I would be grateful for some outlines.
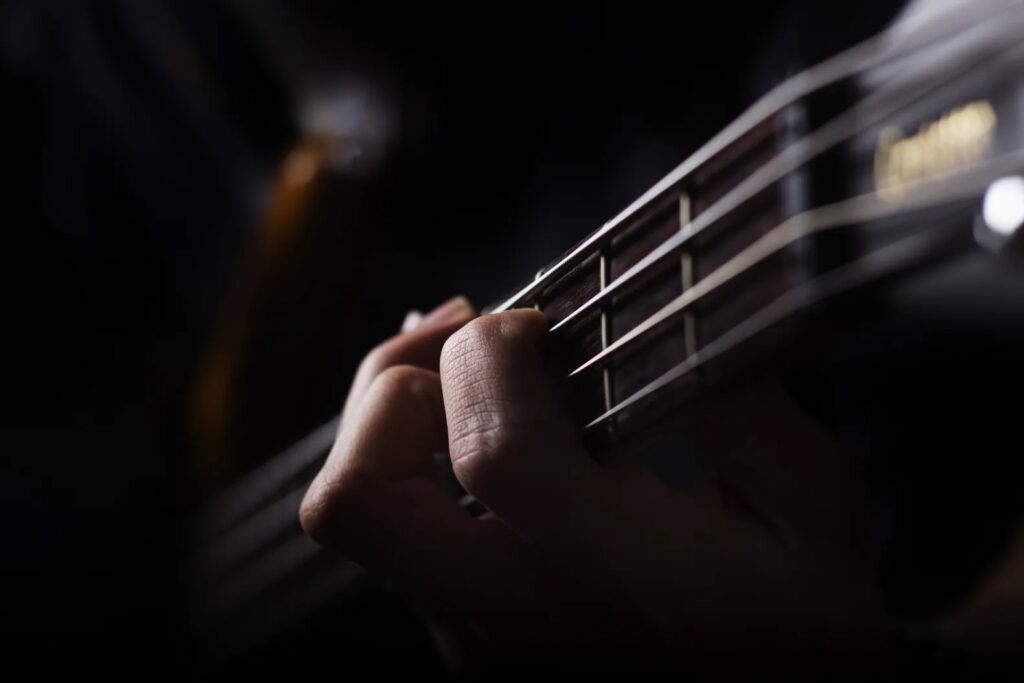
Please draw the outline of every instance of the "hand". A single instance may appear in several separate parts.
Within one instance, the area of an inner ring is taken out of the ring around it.
[[[706,406],[689,416],[690,434],[714,464],[715,477],[690,490],[671,489],[643,470],[601,467],[584,450],[544,370],[543,351],[549,320],[536,310],[518,310],[476,318],[465,299],[455,299],[370,353],[356,375],[333,450],[306,495],[301,511],[303,528],[320,543],[337,547],[443,612],[468,618],[494,638],[578,640],[621,638],[685,649],[825,649],[866,647],[878,634],[878,603],[858,541],[856,470],[817,426],[796,409],[777,386],[764,384]],[[445,493],[435,479],[437,453],[448,453],[458,481],[491,512],[475,519]]]

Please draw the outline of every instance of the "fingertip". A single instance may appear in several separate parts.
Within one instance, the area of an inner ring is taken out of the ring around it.
[[[411,309],[406,315],[402,323],[400,330],[403,333],[413,331],[422,321],[424,316],[421,312],[415,309]]]
[[[538,308],[522,308],[511,310],[507,312],[509,318],[516,321],[531,331],[541,330],[546,332],[550,327],[552,323],[551,319],[542,311]]]
[[[320,545],[324,545],[329,542],[328,534],[326,530],[324,510],[324,498],[322,494],[323,485],[320,476],[317,476],[310,485],[303,497],[299,509],[299,519],[300,525],[305,535]]]
[[[495,331],[496,343],[512,352],[530,349],[532,354],[541,351],[544,339],[551,325],[551,320],[542,311],[532,308],[522,308],[496,314]]]
[[[467,322],[476,317],[476,312],[470,301],[464,295],[458,295],[449,299],[421,317],[418,326],[448,325]]]
[[[508,361],[516,360],[512,363],[520,372],[523,368],[523,362],[537,351],[551,323],[550,319],[540,311],[529,307],[485,315],[476,318],[463,326],[446,340],[441,353],[442,376],[446,374],[444,370],[452,370],[465,365],[483,362],[501,367],[508,365]]]

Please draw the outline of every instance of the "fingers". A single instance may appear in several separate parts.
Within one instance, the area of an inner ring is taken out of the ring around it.
[[[452,336],[443,348],[440,369],[449,433],[449,449],[455,474],[465,488],[505,521],[532,532],[550,527],[553,515],[587,506],[581,498],[604,473],[581,447],[571,420],[563,412],[545,370],[541,348],[550,321],[538,311],[523,309],[479,318]]]
[[[545,373],[540,347],[549,324],[545,316],[533,310],[517,310],[477,319],[453,335],[443,347],[440,370],[453,468],[462,485],[497,515],[527,537],[548,562],[618,612],[619,623],[649,624],[679,618],[662,608],[678,587],[704,589],[706,582],[747,550],[733,549],[725,539],[736,537],[735,528],[722,525],[720,515],[705,501],[676,493],[648,474],[634,470],[608,470],[597,465],[579,443],[572,421],[561,411],[555,391]]]
[[[597,548],[618,542],[613,536],[629,527],[634,516],[657,517],[681,504],[696,512],[710,507],[703,499],[679,497],[651,476],[636,470],[608,470],[598,465],[583,448],[573,422],[559,404],[558,395],[544,367],[542,348],[548,325],[547,317],[535,310],[523,309],[478,318],[451,336],[442,352],[440,371],[453,469],[461,484],[483,504],[534,541],[551,544],[553,550],[575,552],[582,546]],[[676,519],[683,526],[695,520]]]
[[[509,615],[536,615],[552,608],[552,577],[570,577],[587,600],[615,613],[615,622],[644,624],[668,640],[683,642],[697,632],[728,637],[738,628],[764,634],[781,614],[795,627],[818,619],[819,604],[835,604],[832,578],[816,579],[813,571],[793,563],[787,547],[760,525],[723,512],[713,497],[688,495],[668,488],[644,472],[603,469],[588,456],[547,375],[542,352],[549,321],[536,310],[517,310],[479,318],[463,326],[465,311],[424,331],[422,325],[386,344],[361,368],[337,443],[302,506],[303,527],[318,541],[339,546],[357,560],[429,598],[464,613],[499,615],[495,622],[510,623]],[[782,421],[778,397],[756,395],[710,412],[702,427],[718,439],[716,463],[724,477],[738,482],[767,477],[763,492],[752,497],[761,512],[795,524],[787,515],[810,511],[796,499],[816,469],[815,440],[795,444],[785,430],[802,424]],[[434,480],[433,454],[447,445],[456,477],[497,516],[475,520],[449,499]],[[750,438],[766,452],[766,466],[743,459]],[[436,361],[439,373],[420,367],[394,364],[397,359],[418,357],[424,364]],[[560,623],[561,615],[548,611],[550,623]]]
[[[398,365],[410,365],[436,371],[441,350],[446,339],[456,330],[475,316],[473,306],[463,297],[459,296],[451,299],[424,316],[409,314],[403,324],[401,333],[377,346],[365,357],[356,374],[342,413],[342,424],[348,420],[348,416],[361,401],[375,378],[388,368]]]
[[[318,542],[340,548],[355,560],[393,580],[431,602],[462,612],[483,613],[535,606],[521,542],[496,521],[476,521],[447,496],[434,479],[434,453],[445,450],[447,438],[439,376],[434,372],[410,366],[393,366],[377,375],[343,428],[326,464],[305,495],[300,514],[304,530]]]
[[[429,477],[435,470],[434,453],[446,451],[447,435],[439,378],[436,372],[408,365],[398,365],[386,369],[378,374],[350,415],[350,419],[342,429],[323,468],[314,481],[314,486],[329,484],[342,486],[370,481],[395,482],[418,477]],[[332,499],[344,500],[347,491],[330,492]]]

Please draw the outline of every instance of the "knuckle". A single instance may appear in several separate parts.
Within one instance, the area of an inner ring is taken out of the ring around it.
[[[315,481],[306,492],[300,505],[299,514],[300,523],[304,533],[313,540],[323,545],[328,543],[332,540],[328,522],[330,517],[327,511],[329,504],[329,499],[319,481]]]
[[[499,333],[497,316],[482,316],[471,321],[451,335],[442,347],[441,362],[442,367],[450,370],[484,358],[488,349],[493,343],[495,338]]]
[[[437,373],[419,367],[407,365],[396,365],[388,368],[376,377],[369,392],[372,396],[370,402],[376,403],[397,414],[407,411],[419,411],[428,413],[439,427],[444,429],[445,419]]]
[[[531,309],[518,309],[495,314],[481,316],[468,323],[449,337],[442,352],[442,362],[451,363],[493,354],[502,350],[519,346],[531,340],[536,340],[549,325],[547,317],[541,312]]]
[[[326,526],[326,516],[323,511],[325,503],[324,498],[312,487],[306,493],[301,503],[299,511],[299,521],[305,535],[309,537],[318,543],[325,544],[329,541],[329,535]]]
[[[376,375],[368,388],[363,410],[356,412],[339,435],[323,469],[306,492],[299,508],[300,523],[306,535],[319,543],[345,547],[362,533],[361,527],[378,513],[385,482],[381,478],[378,465],[363,450],[367,442],[381,435],[377,430],[388,428],[374,423],[383,411],[400,416],[409,402],[420,402],[430,410],[435,410],[438,399],[430,395],[438,390],[436,373],[411,365],[392,365]],[[444,416],[436,416],[442,423]]]
[[[461,330],[446,343],[442,356],[441,374],[445,390],[446,404],[451,408],[448,413],[448,423],[452,460],[475,461],[477,453],[493,450],[503,442],[503,412],[491,386],[493,379],[491,369],[491,341],[496,332],[495,320],[478,319]]]
[[[546,318],[536,311],[522,310],[480,317],[469,323],[449,338],[442,351],[441,372],[446,402],[451,461],[456,476],[467,490],[475,495],[488,497],[508,484],[516,475],[524,450],[529,448],[529,425],[523,422],[521,406],[511,405],[508,393],[502,389],[503,376],[509,373],[508,364],[521,355],[517,347],[537,333],[533,326],[546,326]]]
[[[304,533],[313,540],[322,545],[343,545],[362,516],[366,501],[372,498],[371,481],[367,478],[361,477],[354,472],[337,473],[326,482],[319,476],[306,492],[299,509],[299,520]]]
[[[452,439],[451,448],[451,462],[456,477],[467,491],[478,496],[487,497],[510,482],[514,476],[523,442],[518,436],[519,432],[497,422],[489,425],[483,425],[464,431]]]
[[[359,373],[370,376],[374,376],[382,372],[388,368],[396,364],[398,360],[398,346],[396,338],[392,338],[374,347],[364,358],[360,366]]]
[[[398,398],[422,394],[426,390],[427,380],[425,375],[428,371],[409,365],[392,365],[381,371],[374,380],[375,389],[386,398]]]

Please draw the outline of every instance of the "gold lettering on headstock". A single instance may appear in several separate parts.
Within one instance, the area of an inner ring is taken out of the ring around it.
[[[876,188],[883,199],[896,200],[919,183],[953,171],[981,160],[990,153],[994,141],[997,119],[996,114],[989,101],[977,100],[950,110],[935,120],[923,123],[911,137],[905,137],[903,131],[897,127],[884,128],[879,135],[874,158],[874,169]]]

